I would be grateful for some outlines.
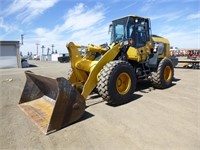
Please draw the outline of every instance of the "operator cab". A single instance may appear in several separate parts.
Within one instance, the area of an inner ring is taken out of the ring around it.
[[[111,26],[110,24],[111,38],[111,43],[116,42],[123,42],[127,41],[129,45],[135,47],[135,48],[139,48],[145,46],[147,41],[150,41],[151,34],[150,29],[150,21],[148,18],[144,18],[137,16],[129,16],[114,20],[113,19]]]

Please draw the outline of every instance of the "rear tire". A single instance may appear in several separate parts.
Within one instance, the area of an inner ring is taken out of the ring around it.
[[[98,90],[100,96],[110,104],[118,105],[121,104],[125,103],[131,100],[132,97],[135,90],[136,84],[136,78],[134,69],[128,62],[124,61],[118,61],[120,60],[116,61],[112,61],[106,64],[103,68],[99,74],[98,78],[98,82],[97,86]]]
[[[154,87],[160,89],[162,89],[170,87],[172,84],[172,80],[174,76],[174,71],[173,64],[171,60],[167,58],[165,58],[161,60],[158,66],[157,71],[158,72],[152,72],[152,81],[151,79],[153,86]]]

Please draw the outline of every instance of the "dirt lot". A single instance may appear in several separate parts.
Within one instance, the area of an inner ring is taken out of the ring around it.
[[[137,89],[135,93],[135,98],[131,102],[117,107],[109,106],[97,95],[92,95],[88,98],[87,105],[88,106],[82,120],[55,133],[45,136],[21,110],[17,106],[25,81],[24,71],[29,69],[1,69],[0,74],[0,149],[60,149],[101,150],[107,149],[108,150],[131,150],[135,149],[155,150],[171,149],[175,150],[179,149],[196,150],[200,150],[200,70],[175,68],[175,79],[172,87],[164,90],[152,90],[151,84],[147,81],[139,81]],[[37,67],[28,68],[36,73],[46,75],[52,77],[66,76],[68,70],[71,65],[62,63],[32,61]]]

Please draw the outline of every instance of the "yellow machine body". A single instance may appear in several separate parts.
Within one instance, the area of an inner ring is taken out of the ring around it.
[[[79,45],[77,47],[74,43],[70,42],[67,46],[68,49],[71,62],[72,74],[70,78],[71,83],[75,85],[78,88],[83,89],[80,91],[82,91],[81,95],[82,95],[86,98],[92,91],[96,86],[97,84],[98,75],[101,70],[105,64],[113,60],[119,54],[122,43],[120,43],[114,46],[115,45],[110,45],[110,49],[107,51],[103,48],[99,46],[93,46],[89,45],[86,49],[87,51],[85,56],[81,58],[81,53],[78,51]],[[127,52],[128,60],[132,60],[138,62],[142,62],[146,61],[147,57],[151,52],[152,44],[152,42],[147,42],[145,46],[140,48],[135,48],[130,46]],[[168,57],[170,56],[169,47],[169,42],[167,39],[159,37],[154,37],[151,39],[155,42],[159,42],[164,43],[164,52],[160,55],[157,57],[162,58]],[[100,60],[95,60],[95,53],[97,52],[102,53],[102,56]]]
[[[86,55],[85,57],[81,58],[81,54],[78,50],[77,46],[74,43],[70,42],[67,46],[70,56],[72,72],[72,74],[69,80],[70,80],[72,84],[74,84],[77,88],[81,88],[82,90],[81,96],[82,94],[86,99],[87,97],[97,85],[97,78],[99,73],[105,64],[113,60],[118,54],[120,50],[120,43],[114,46],[112,44],[110,50],[105,53],[98,61],[94,60],[95,56],[94,58],[93,50],[92,52],[90,48],[90,50]],[[95,52],[102,52],[102,48],[100,46],[98,50],[96,47]],[[103,54],[105,51],[104,49]]]

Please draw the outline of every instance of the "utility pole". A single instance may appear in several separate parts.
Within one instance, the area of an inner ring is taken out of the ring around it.
[[[45,48],[43,44],[41,48],[42,48],[42,56],[44,52],[44,48]]]
[[[49,54],[50,48],[48,48],[47,51],[47,57]]]
[[[25,35],[21,34],[21,45],[23,45],[23,40],[24,36]]]
[[[37,50],[37,57],[38,55],[38,46],[41,44],[37,43],[36,42]]]
[[[23,45],[23,36],[25,35],[21,34],[21,43],[20,41],[18,47],[20,51],[20,55],[22,56],[22,53],[20,49],[21,45]]]
[[[52,46],[52,53],[54,53],[53,48],[56,47],[52,44],[51,48]]]

